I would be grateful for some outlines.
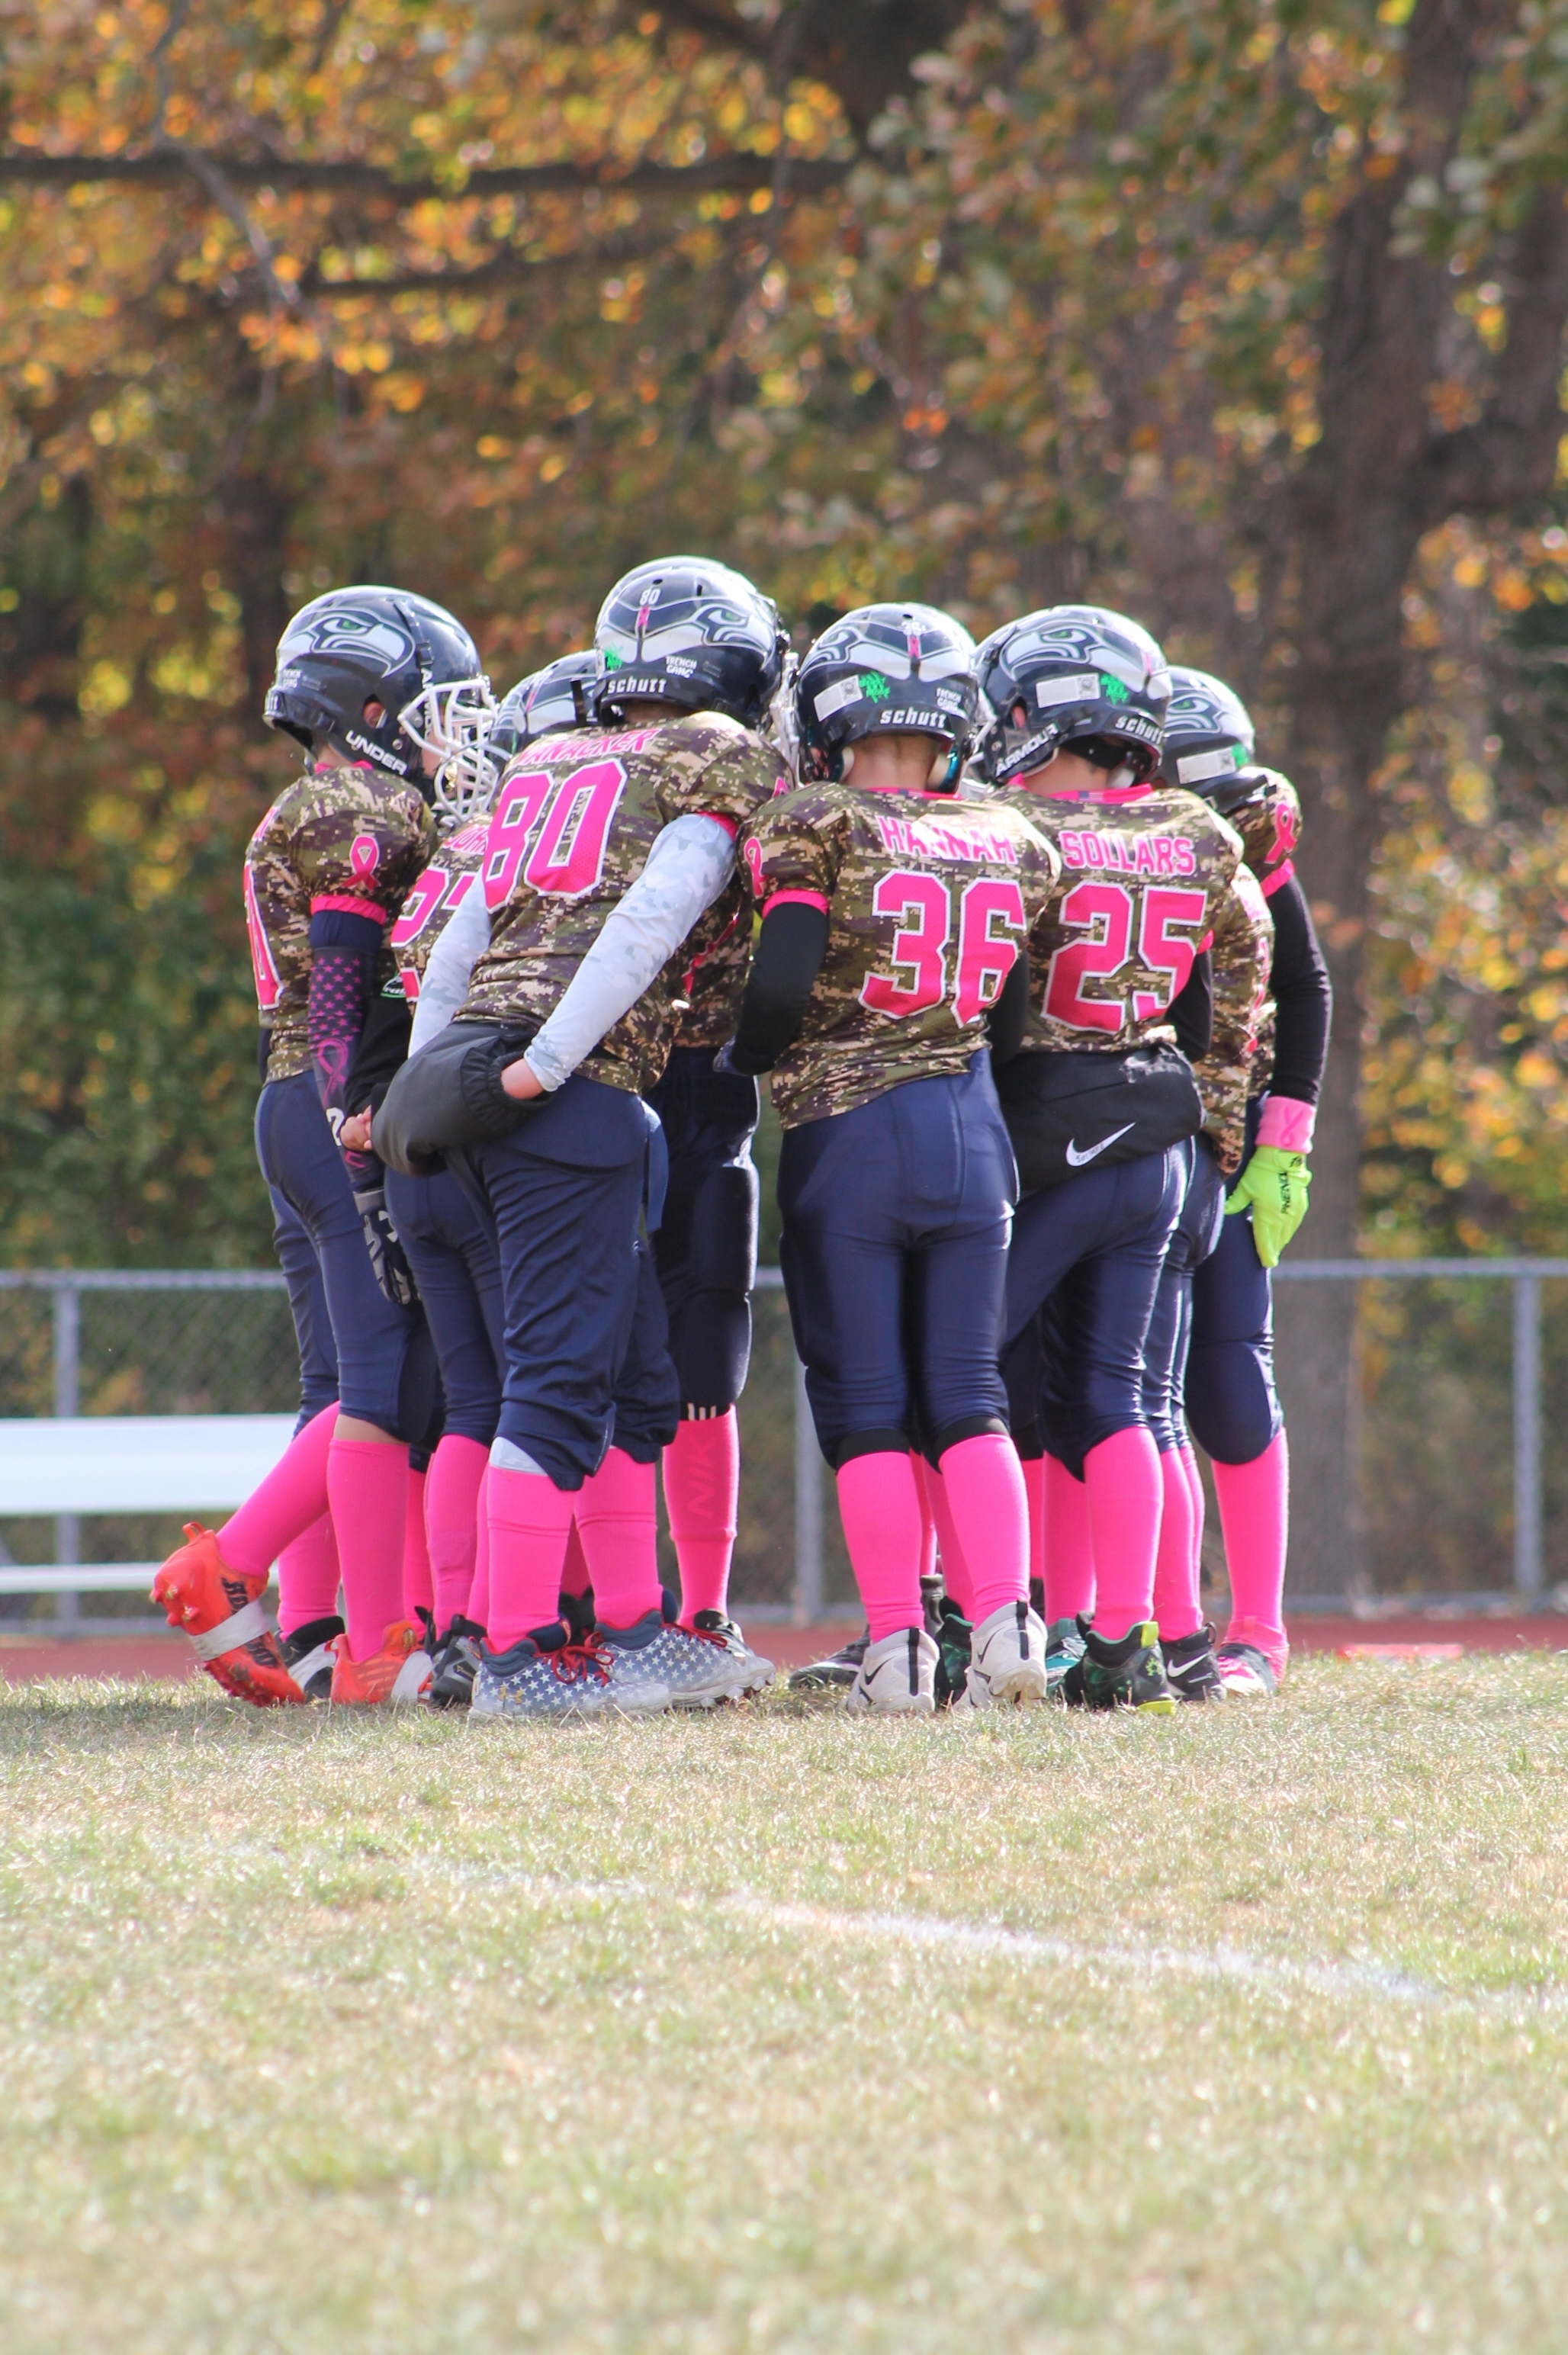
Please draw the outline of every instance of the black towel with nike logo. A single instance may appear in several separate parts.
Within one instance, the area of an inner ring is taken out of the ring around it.
[[[1060,1183],[1085,1167],[1115,1164],[1157,1153],[1199,1133],[1204,1120],[1202,1101],[1188,1058],[1172,1046],[1158,1044],[1118,1054],[1070,1050],[1024,1051],[994,1071],[996,1085],[1019,1167],[1020,1191],[1026,1194]]]

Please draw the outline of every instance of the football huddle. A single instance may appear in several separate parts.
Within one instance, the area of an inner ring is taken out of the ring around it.
[[[743,1702],[775,1681],[729,1609],[760,1202],[752,1149],[764,1076],[780,1121],[781,1270],[817,1443],[832,1474],[865,1631],[790,1680],[857,1712],[966,1715],[1035,1703],[1144,1710],[1275,1694],[1286,1670],[1287,1444],[1274,1380],[1270,1272],[1302,1220],[1330,1012],[1328,978],[1294,863],[1301,812],[1288,779],[1258,762],[1247,709],[1221,680],[1172,666],[1137,621],[1090,604],[1032,611],[983,640],[927,604],[879,602],[845,614],[798,655],[771,599],[727,566],[679,555],[636,567],[609,591],[589,649],[566,653],[496,700],[471,634],[439,604],[387,586],[330,591],[289,623],[263,714],[306,758],[249,843],[243,889],[261,1026],[256,1139],[300,1348],[301,1414],[287,1453],[220,1530],[190,1526],[153,1593],[224,1690],[253,1704],[421,1705],[554,1721]],[[1204,1619],[1199,1582],[1205,1500],[1192,1436],[1211,1458],[1232,1602],[1223,1638]],[[659,1479],[680,1592],[660,1582]],[[276,1565],[277,1628],[261,1601]]]

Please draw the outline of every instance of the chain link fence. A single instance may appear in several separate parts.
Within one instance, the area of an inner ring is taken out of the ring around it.
[[[1360,1488],[1371,1589],[1379,1595],[1538,1594],[1568,1583],[1568,1453],[1543,1444],[1542,1397],[1560,1395],[1568,1371],[1568,1262],[1287,1263],[1281,1278],[1357,1284]],[[266,1272],[207,1274],[0,1272],[0,1417],[292,1412],[297,1401],[297,1358],[283,1278]],[[743,1469],[733,1590],[737,1607],[754,1615],[812,1618],[855,1611],[854,1589],[830,1489],[810,1431],[776,1269],[760,1275],[751,1378],[740,1409]],[[156,1560],[179,1541],[176,1516],[0,1518],[0,1565]],[[99,1597],[93,1624],[145,1617],[145,1602],[130,1594]],[[44,1617],[55,1608],[44,1597],[0,1594],[0,1618]],[[1205,1547],[1209,1584],[1223,1589],[1223,1556],[1212,1516]]]

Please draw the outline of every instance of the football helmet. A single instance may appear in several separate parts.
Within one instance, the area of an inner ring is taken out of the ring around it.
[[[953,617],[924,604],[888,602],[856,609],[818,636],[801,662],[795,682],[795,707],[803,778],[837,780],[843,774],[845,748],[855,740],[893,729],[930,734],[950,748],[949,780],[956,776],[974,735],[979,704],[976,646],[966,631]]]
[[[1171,694],[1167,712],[1163,768],[1168,782],[1201,794],[1223,812],[1245,799],[1251,785],[1241,782],[1255,762],[1255,731],[1249,711],[1235,692],[1218,677],[1195,668],[1173,666],[1170,672]]]
[[[762,725],[780,681],[787,645],[775,604],[739,572],[696,557],[676,556],[636,566],[614,585],[601,609],[593,638],[604,668],[585,697],[592,719],[616,719],[625,700],[656,700],[684,711],[718,710],[753,729]]]
[[[490,730],[487,747],[498,768],[505,765],[527,742],[542,735],[588,724],[587,685],[602,672],[602,658],[595,648],[563,655],[520,680],[501,701]]]
[[[1138,783],[1151,777],[1159,767],[1170,679],[1160,647],[1142,625],[1113,611],[1088,605],[1063,605],[1037,611],[990,634],[978,651],[980,687],[995,715],[981,743],[982,766],[994,783],[1005,783],[1048,762],[1059,750],[1071,749],[1113,773],[1126,767]]]
[[[275,678],[264,702],[264,719],[315,752],[327,746],[415,783],[432,798],[420,755],[428,749],[447,761],[461,760],[487,728],[496,706],[473,639],[453,614],[428,599],[391,587],[363,585],[331,591],[309,603],[290,622],[279,645]],[[366,717],[371,704],[381,707],[379,719]]]

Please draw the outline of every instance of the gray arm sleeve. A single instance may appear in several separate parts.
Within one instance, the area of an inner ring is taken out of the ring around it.
[[[409,1052],[415,1055],[450,1024],[466,999],[473,965],[489,946],[490,924],[481,878],[477,877],[446,923],[428,962],[414,1014]]]
[[[705,911],[723,890],[734,869],[734,845],[729,830],[716,819],[690,814],[676,819],[659,832],[640,875],[612,911],[560,1000],[527,1050],[527,1061],[547,1092],[559,1088],[596,1045],[635,1004]]]

